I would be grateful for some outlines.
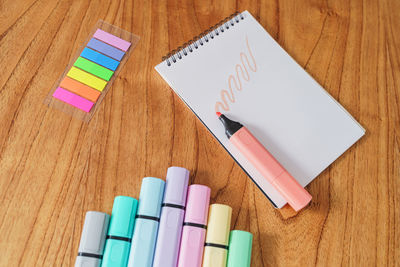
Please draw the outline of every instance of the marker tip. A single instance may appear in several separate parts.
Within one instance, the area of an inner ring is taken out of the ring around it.
[[[219,118],[222,114],[220,112],[216,112],[216,114]]]

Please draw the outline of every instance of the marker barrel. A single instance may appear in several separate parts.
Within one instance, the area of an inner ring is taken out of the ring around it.
[[[162,203],[164,192],[165,182],[157,178],[147,177],[143,179],[140,193],[138,211],[136,217],[135,226],[129,258],[128,267],[151,267],[153,263],[154,252],[156,243]]]
[[[210,206],[208,225],[204,252],[203,267],[226,267],[226,265],[228,250],[229,236],[231,220],[232,208],[226,205],[218,204],[214,204]]]
[[[124,196],[117,196],[114,201],[114,203],[106,243],[103,260],[102,267],[123,267],[127,266],[129,255],[132,235],[135,221],[135,217],[138,203],[136,199]]]
[[[295,211],[298,211],[306,206],[311,201],[312,197],[284,168],[269,152],[250,132],[247,128],[242,127],[233,134],[229,140],[238,148],[241,152],[257,169],[286,200]]]
[[[100,212],[94,211],[89,211],[86,213],[84,225],[82,231],[81,238],[78,251],[78,255],[75,263],[75,267],[99,267],[101,263],[103,255],[104,248],[110,217],[108,214]]]
[[[159,230],[157,240],[153,266],[156,267],[176,267],[177,263],[182,230],[182,225],[184,217],[187,191],[189,176],[189,171],[183,168],[177,167],[170,167],[167,172],[166,185],[162,207]]]
[[[223,124],[225,128],[225,132],[230,141],[243,155],[277,191],[281,194],[292,208],[296,211],[298,211],[306,206],[311,201],[312,197],[298,182],[270,153],[252,134],[248,129],[244,127],[241,123],[231,120],[221,113],[217,112],[220,120]]]
[[[253,236],[251,233],[244,231],[237,230],[233,230],[230,234],[227,267],[250,267],[251,261],[252,244]]]
[[[210,200],[210,188],[206,186],[194,184],[189,186],[187,200],[186,210],[182,233],[178,264],[178,267],[200,267],[202,263],[202,259],[206,232],[209,202]]]

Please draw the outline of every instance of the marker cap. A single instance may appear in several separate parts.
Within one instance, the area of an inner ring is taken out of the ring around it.
[[[185,217],[184,222],[194,223],[203,225],[207,225],[208,210],[210,198],[210,188],[206,186],[197,184],[189,185],[188,192]]]
[[[165,182],[159,178],[147,177],[142,180],[142,181],[137,214],[142,215],[150,216],[160,218],[161,206],[164,192]]]
[[[229,246],[228,257],[227,267],[250,267],[251,261],[252,243],[253,235],[249,232],[237,230],[233,230],[230,234]]]
[[[307,206],[310,201],[311,201],[312,197],[287,171],[283,171],[271,184],[280,190],[279,191],[284,198],[286,199],[289,204],[296,212]]]
[[[210,207],[208,225],[206,239],[206,243],[210,243],[222,245],[228,245],[231,220],[232,208],[229,206],[221,204],[211,204]]]
[[[131,238],[132,236],[134,226],[135,218],[138,202],[137,200],[131,197],[123,196],[117,196],[114,200],[108,235]]]
[[[86,213],[84,225],[82,231],[81,238],[79,246],[78,253],[89,253],[99,255],[103,255],[104,246],[106,238],[110,216],[105,213],[94,211],[88,211]]]
[[[167,172],[165,192],[164,199],[164,203],[173,204],[183,206],[185,206],[186,202],[187,189],[189,178],[189,172],[187,169],[179,167],[170,167]]]

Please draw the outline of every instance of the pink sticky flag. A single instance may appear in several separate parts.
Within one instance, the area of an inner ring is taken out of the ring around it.
[[[131,43],[120,38],[116,36],[104,31],[100,29],[97,29],[93,36],[95,38],[106,43],[111,45],[124,51],[127,51],[129,48],[131,44]]]
[[[86,112],[90,111],[94,104],[90,101],[71,92],[64,89],[60,87],[58,87],[53,94],[53,98],[54,97],[62,101],[82,110]]]

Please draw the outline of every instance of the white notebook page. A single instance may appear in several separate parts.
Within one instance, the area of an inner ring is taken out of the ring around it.
[[[310,182],[360,138],[366,132],[343,107],[338,103],[278,45],[275,41],[252,16],[248,11],[242,13],[243,18],[220,34],[212,39],[208,36],[209,42],[203,41],[204,45],[190,52],[186,48],[187,56],[182,55],[182,60],[175,56],[175,64],[170,58],[171,66],[165,60],[155,67],[158,72],[180,97],[192,110],[274,204],[279,208],[286,204],[285,200],[227,139],[223,126],[215,114],[218,111],[245,125],[302,186],[306,186]]]

